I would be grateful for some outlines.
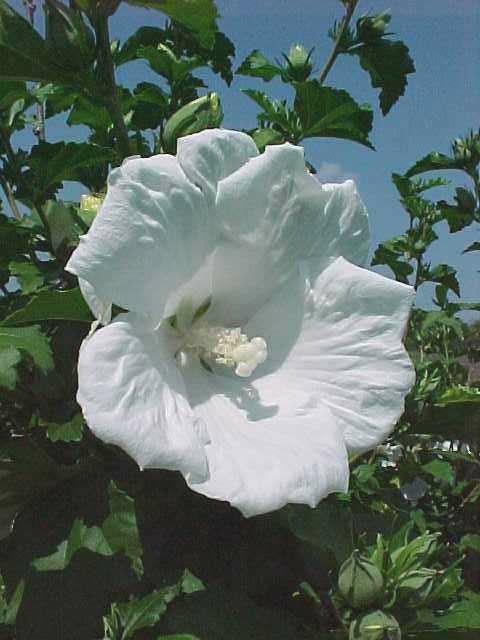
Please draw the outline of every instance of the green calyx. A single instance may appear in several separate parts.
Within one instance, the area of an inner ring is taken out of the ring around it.
[[[352,554],[342,565],[339,572],[338,587],[341,594],[351,607],[358,609],[364,609],[379,601],[384,592],[384,582],[382,574],[375,564],[367,558],[361,556],[358,551],[354,551]]]
[[[282,54],[287,64],[286,74],[290,79],[298,82],[302,82],[308,79],[312,71],[313,67],[310,60],[313,51],[313,47],[309,52],[303,45],[297,43],[292,45],[289,50],[288,54]]]
[[[354,620],[350,625],[349,632],[349,640],[401,640],[401,629],[396,619],[391,615],[379,610],[377,610]]]

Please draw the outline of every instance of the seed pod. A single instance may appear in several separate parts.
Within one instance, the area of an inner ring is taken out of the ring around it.
[[[360,609],[369,607],[380,599],[384,592],[384,581],[381,573],[377,566],[368,559],[361,556],[356,549],[352,554],[342,565],[339,572],[338,586],[340,592],[345,599],[353,608]]]
[[[211,93],[194,100],[180,108],[177,112],[170,117],[165,126],[163,134],[163,142],[164,150],[169,153],[175,153],[178,138],[198,132],[208,128],[219,127],[223,118],[223,114],[219,98],[216,93]]]
[[[391,615],[379,610],[377,610],[354,620],[350,625],[349,634],[349,640],[401,640],[401,629],[396,619]]]

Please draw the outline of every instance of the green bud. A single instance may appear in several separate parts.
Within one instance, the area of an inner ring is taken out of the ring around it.
[[[287,73],[288,77],[295,81],[302,82],[308,79],[312,71],[313,67],[310,61],[313,50],[308,51],[300,44],[293,44],[289,50],[288,55],[282,54],[287,63],[288,68]]]
[[[382,574],[376,565],[367,558],[361,556],[356,549],[352,554],[342,565],[339,572],[338,586],[340,592],[345,599],[353,608],[360,609],[369,607],[380,599],[384,592],[384,582]]]
[[[396,619],[391,615],[379,610],[377,610],[354,620],[350,625],[349,634],[349,640],[401,640],[401,629]]]
[[[104,199],[105,195],[93,194],[85,194],[80,197],[80,203],[78,213],[84,222],[89,226],[90,226],[98,212],[99,209]]]
[[[194,100],[180,108],[177,112],[170,117],[165,126],[163,134],[163,142],[164,150],[169,153],[175,153],[177,140],[181,137],[195,133],[208,128],[214,128],[219,126],[223,119],[223,114],[219,98],[216,93],[210,93],[202,97]]]
[[[373,38],[383,37],[385,30],[391,19],[390,14],[386,11],[382,12],[382,13],[372,16],[365,15],[359,18],[357,22],[357,31],[361,40],[367,41]]]

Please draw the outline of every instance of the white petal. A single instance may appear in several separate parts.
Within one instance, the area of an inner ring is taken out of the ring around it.
[[[215,246],[215,235],[212,231],[211,216],[207,210],[202,192],[186,178],[175,157],[159,155],[145,159],[132,159],[110,173],[107,195],[87,235],[82,237],[67,266],[68,270],[91,283],[99,297],[113,302],[126,309],[151,315],[159,319],[170,312],[168,302],[197,272]]]
[[[134,314],[122,314],[112,323],[99,330],[83,343],[80,353],[78,369],[79,377],[78,400],[88,425],[99,438],[122,448],[143,468],[149,467],[179,470],[188,478],[203,479],[207,474],[207,464],[204,452],[206,437],[201,421],[194,416],[185,397],[184,387],[165,333],[161,331],[153,331],[151,326]]]
[[[302,281],[289,293],[283,290],[247,325],[246,332],[264,336],[269,346],[269,358],[264,366],[266,374],[253,382],[261,397],[273,402],[280,402],[282,396],[290,395],[291,412],[312,411],[321,404],[326,404],[344,432],[345,441],[350,451],[363,451],[378,445],[393,429],[404,408],[404,399],[415,379],[414,368],[402,343],[414,294],[412,288],[351,264],[340,257],[322,273],[315,283],[310,296],[304,294],[304,318],[302,323],[294,305],[302,309]],[[278,367],[274,374],[268,368],[269,360],[271,368]]]
[[[357,265],[364,266],[368,257],[370,242],[370,235],[367,211],[357,191],[355,184],[351,179],[339,184],[320,184],[314,176],[306,175],[302,179],[303,187],[299,185],[299,189],[303,189],[303,199],[311,207],[316,207],[319,212],[318,220],[315,229],[311,231],[314,235],[314,240],[308,254],[308,264],[312,281],[331,261],[340,256]],[[325,205],[325,192],[330,196]]]
[[[224,322],[242,324],[280,287],[288,280],[300,260],[307,260],[312,277],[316,275],[339,255],[363,263],[368,253],[369,234],[367,213],[351,180],[339,185],[324,185],[306,172],[302,148],[287,144],[267,147],[265,153],[249,162],[219,183],[217,201],[217,215],[226,238],[215,254],[213,272],[213,298],[221,307],[218,319]]]
[[[215,201],[218,182],[237,170],[251,158],[258,155],[257,147],[250,136],[241,132],[221,129],[208,129],[201,132],[184,137],[179,139],[177,145],[177,158],[189,180],[198,186],[204,194],[209,205],[213,206]]]
[[[281,414],[278,407],[263,405],[247,381],[212,375],[192,365],[185,374],[189,398],[195,412],[206,424],[211,441],[206,447],[210,476],[205,482],[189,481],[189,487],[211,498],[228,501],[246,516],[252,516],[278,509],[288,503],[303,503],[313,507],[323,498],[334,491],[346,491],[348,486],[348,461],[342,433],[326,406],[314,416],[302,416],[294,420]]]
[[[93,286],[87,281],[81,278],[78,279],[80,289],[83,296],[94,316],[100,324],[105,325],[111,321],[112,311],[112,304],[99,298]]]

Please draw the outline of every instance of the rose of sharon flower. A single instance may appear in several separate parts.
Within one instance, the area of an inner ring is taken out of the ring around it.
[[[141,467],[179,470],[192,490],[230,503],[248,516],[275,510],[288,503],[305,503],[313,507],[329,493],[348,489],[348,453],[374,448],[390,433],[403,410],[404,397],[415,379],[412,365],[402,343],[413,295],[413,289],[355,265],[365,264],[369,244],[368,217],[352,181],[322,185],[306,171],[302,148],[288,144],[268,147],[260,156],[251,138],[237,131],[207,130],[179,140],[177,156],[165,155],[129,160],[110,174],[107,194],[97,217],[68,262],[68,270],[80,277],[84,295],[101,323],[108,323],[111,302],[128,310],[87,338],[80,351],[78,399],[90,428],[97,436],[126,450]]]

